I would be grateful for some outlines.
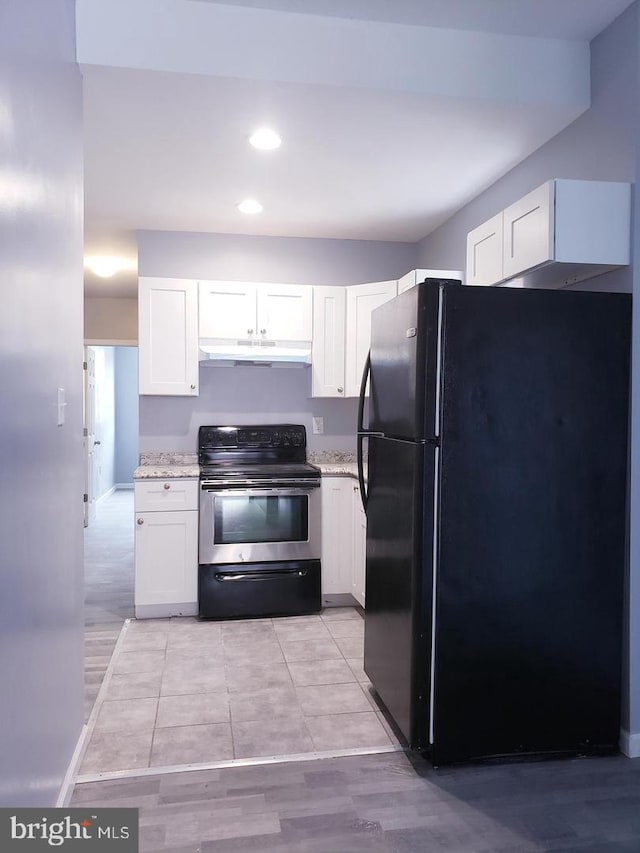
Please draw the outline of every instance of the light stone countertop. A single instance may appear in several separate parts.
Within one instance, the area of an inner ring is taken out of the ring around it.
[[[199,478],[199,468],[196,454],[185,454],[170,452],[165,453],[151,453],[141,454],[140,465],[134,472],[134,480],[156,479]],[[354,460],[352,453],[333,452],[309,453],[309,461],[316,465],[324,476],[342,476],[357,479],[357,464]]]
[[[185,479],[193,478],[198,479],[200,472],[198,464],[144,464],[135,469],[133,476],[134,480],[157,479],[176,479],[180,478]]]
[[[316,462],[315,464],[324,476],[342,476],[351,477],[357,479],[358,477],[357,462],[340,462],[328,463]]]

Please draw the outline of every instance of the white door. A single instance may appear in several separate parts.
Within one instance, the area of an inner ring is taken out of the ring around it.
[[[288,285],[267,283],[256,284],[258,321],[258,334],[260,339],[282,342],[312,341],[313,290],[311,286]]]
[[[503,280],[503,213],[501,212],[467,234],[467,250],[466,285],[491,285]]]
[[[363,369],[370,346],[371,336],[371,315],[374,310],[397,295],[397,281],[385,281],[347,287],[346,352],[346,380],[345,396],[358,396]]]
[[[321,557],[322,579],[322,595],[351,594],[352,578],[353,535],[351,510],[352,490],[352,479],[344,477],[322,477],[321,489],[322,505],[322,548]]]
[[[254,284],[230,281],[199,281],[200,312],[199,333],[201,338],[248,340],[256,339],[257,318],[256,313],[256,288]]]
[[[135,606],[166,605],[197,602],[198,530],[198,511],[161,511],[155,512],[136,513],[135,540]]]
[[[367,522],[361,499],[359,485],[354,485],[353,490],[352,517],[353,530],[352,587],[352,595],[361,607],[365,607],[366,563],[366,544]]]
[[[333,287],[313,287],[312,397],[344,397],[345,387],[345,340],[346,294],[344,287],[337,286]]]
[[[503,275],[508,279],[549,260],[554,257],[554,181],[549,181],[504,210],[504,234]]]
[[[96,419],[96,388],[95,365],[95,351],[90,347],[85,347],[84,376],[84,417],[83,440],[85,456],[85,485],[84,522],[85,527],[95,520],[97,487],[97,473],[98,469],[96,455],[97,442],[95,429]]]
[[[198,354],[198,297],[197,282],[192,280],[156,278],[140,278],[139,283],[139,394],[197,396],[199,371]]]

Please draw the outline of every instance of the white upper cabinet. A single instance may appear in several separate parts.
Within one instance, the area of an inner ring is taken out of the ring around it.
[[[347,288],[347,302],[345,374],[345,396],[358,396],[363,369],[370,346],[371,332],[371,315],[374,310],[397,295],[397,281],[384,281],[351,286]]]
[[[200,305],[200,316],[199,329],[201,338],[232,338],[245,340],[255,335],[256,329],[256,288],[254,284],[220,281],[201,281],[199,285]]]
[[[463,271],[447,270],[415,269],[407,273],[398,280],[398,295],[422,282],[427,278],[463,280]]]
[[[264,340],[283,342],[310,341],[312,333],[312,287],[286,284],[230,282],[224,281],[200,281],[200,337],[209,339]]]
[[[540,186],[467,235],[467,284],[493,285],[519,278],[518,285],[536,287],[563,287],[630,263],[631,187],[626,183],[554,179]]]
[[[503,276],[503,213],[501,212],[469,233],[467,239],[466,284],[471,285],[489,285],[501,280]]]
[[[550,181],[530,193],[503,211],[503,251],[502,278],[509,279],[523,270],[532,268],[552,259],[554,251],[554,182]]]
[[[257,285],[257,331],[261,338],[283,342],[312,341],[313,288],[309,286],[265,283]]]
[[[344,287],[336,286],[313,287],[313,333],[312,356],[312,397],[345,397],[345,349],[346,291]]]
[[[138,306],[139,324],[139,394],[144,395],[169,395],[196,396],[198,392],[198,293],[196,281],[164,278],[140,278]]]

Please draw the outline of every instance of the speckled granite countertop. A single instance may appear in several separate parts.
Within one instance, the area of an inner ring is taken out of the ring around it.
[[[156,465],[145,464],[136,468],[133,474],[134,480],[157,479],[178,479],[199,478],[199,465],[174,464]]]
[[[192,454],[173,452],[140,454],[140,465],[134,472],[134,480],[154,479],[199,478],[199,469],[197,454]],[[357,465],[354,454],[350,452],[334,451],[323,451],[321,452],[309,452],[308,461],[316,465],[324,476],[343,476],[357,478]]]
[[[194,453],[168,452],[151,452],[140,454],[140,464],[133,474],[134,480],[152,479],[199,478],[198,456]]]

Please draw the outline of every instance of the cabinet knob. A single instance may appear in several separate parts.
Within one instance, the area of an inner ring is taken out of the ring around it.
[[[137,524],[140,525],[142,525],[144,522],[143,518],[138,518],[137,520]]]
[[[164,483],[164,489],[166,490],[170,489],[170,484],[168,483]]]
[[[266,335],[266,328],[264,328],[260,330],[261,335]]]
[[[193,383],[190,385],[190,389],[192,390],[195,390],[196,386],[195,383]]]
[[[254,333],[254,329],[252,328],[248,328],[247,331],[248,335],[252,335]]]
[[[338,393],[342,394],[344,389],[342,388],[344,387],[338,387],[337,389]]]

